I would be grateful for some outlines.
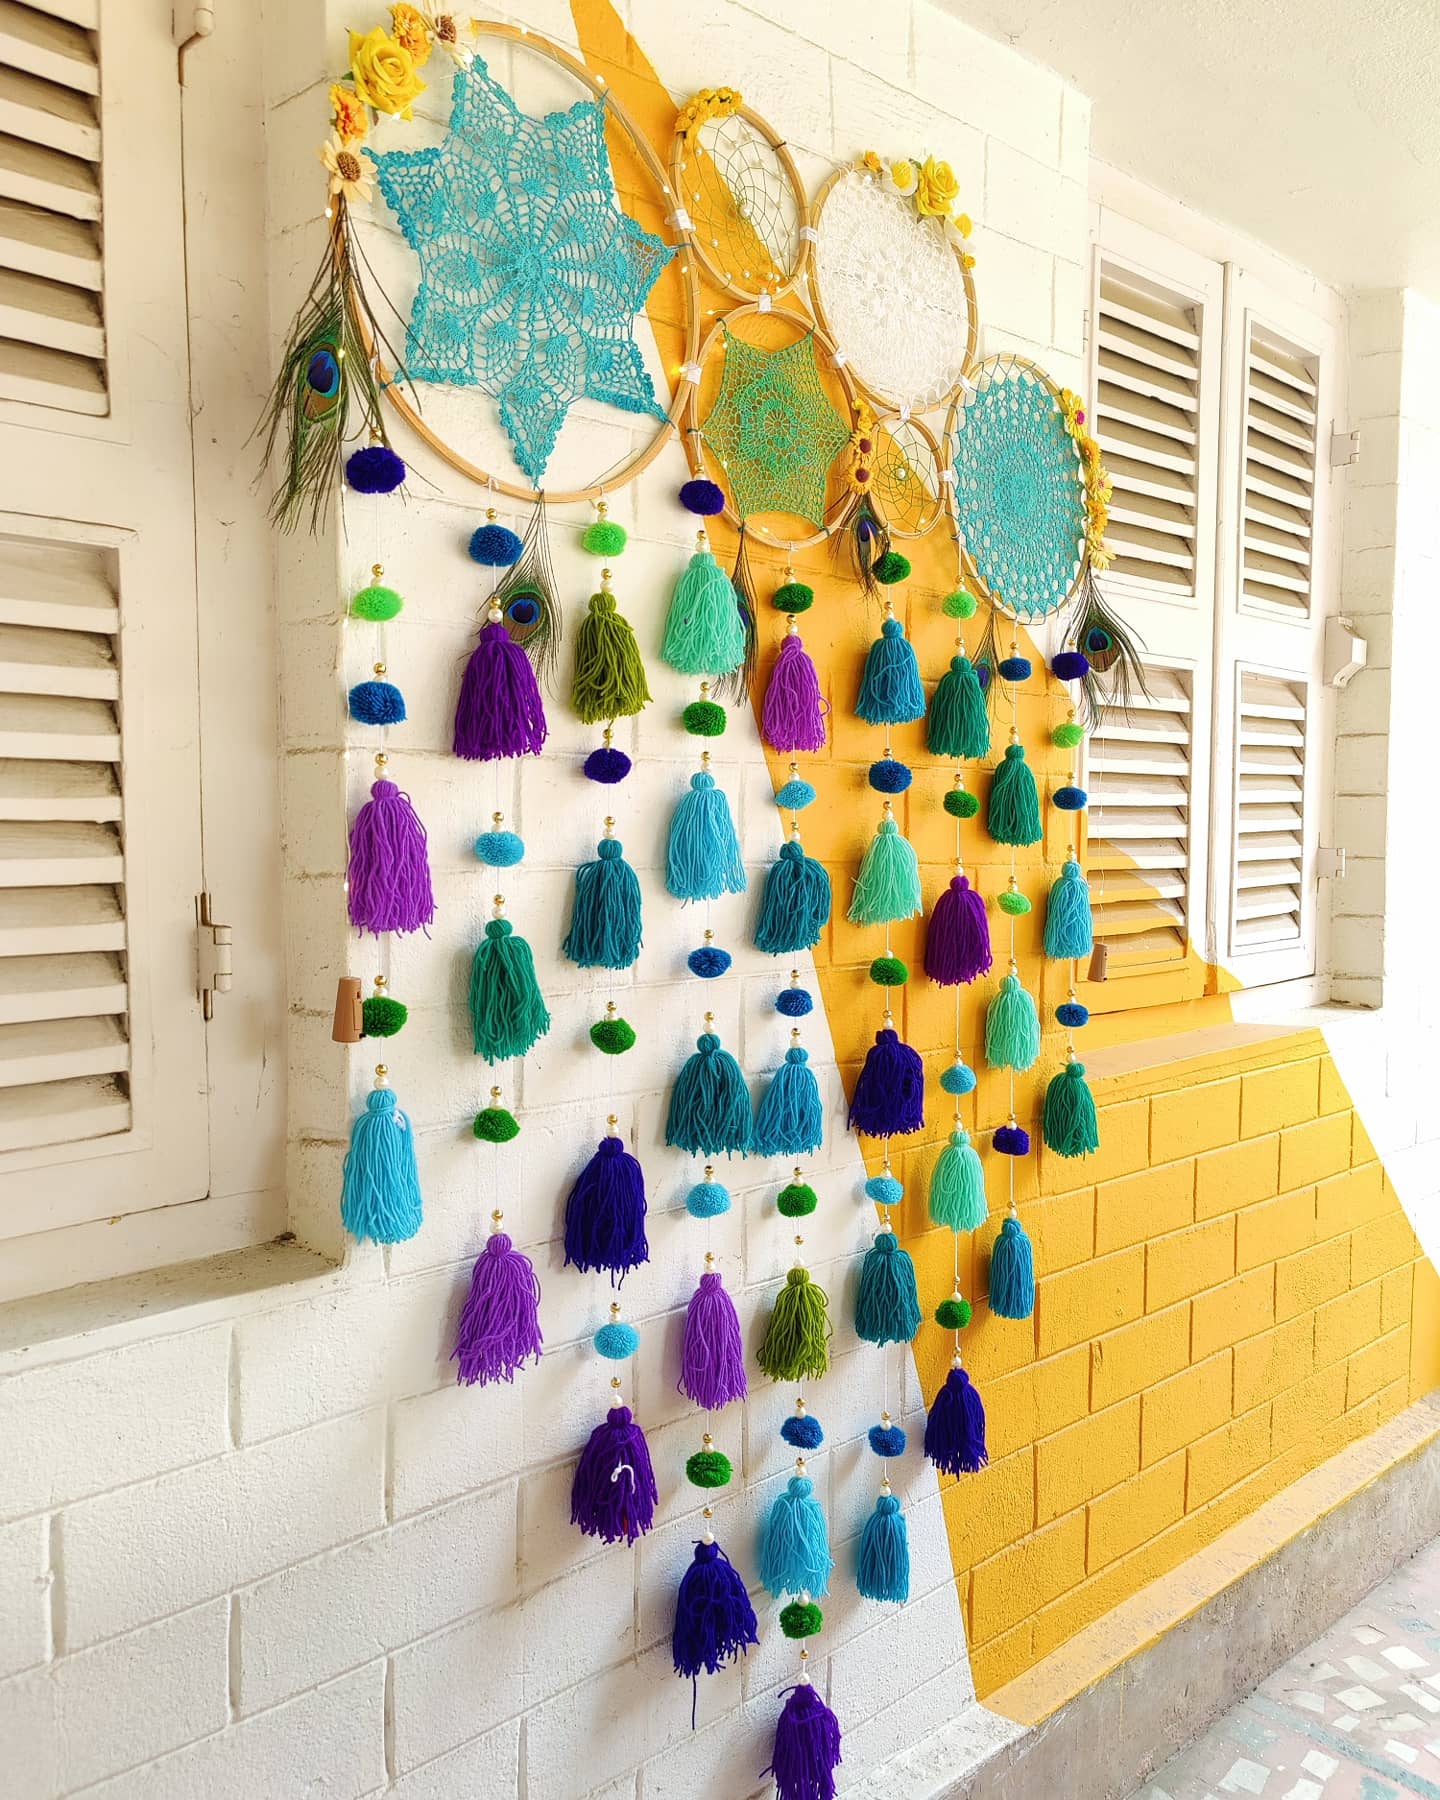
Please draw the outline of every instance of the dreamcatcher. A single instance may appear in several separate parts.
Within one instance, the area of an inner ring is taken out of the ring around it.
[[[699,92],[679,112],[671,158],[676,205],[674,223],[683,230],[708,273],[729,292],[745,299],[779,296],[802,280],[810,237],[800,176],[782,140],[762,118],[744,105],[734,89],[722,88]]]

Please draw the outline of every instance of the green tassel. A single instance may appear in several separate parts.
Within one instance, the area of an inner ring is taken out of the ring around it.
[[[1042,1134],[1046,1146],[1058,1155],[1072,1157],[1088,1155],[1099,1148],[1098,1124],[1094,1099],[1085,1077],[1085,1066],[1077,1061],[1071,1061],[1051,1079],[1046,1091],[1042,1115]]]
[[[920,879],[916,851],[901,834],[893,817],[885,816],[864,855],[847,917],[855,924],[872,924],[898,921],[918,915],[922,910]]]
[[[491,919],[472,962],[469,998],[475,1052],[491,1063],[525,1054],[550,1027],[551,1019],[537,984],[532,953],[527,941],[513,934],[513,927],[508,919]]]
[[[614,596],[606,590],[591,595],[588,612],[577,632],[572,704],[577,716],[586,724],[637,715],[652,699],[635,633],[627,621],[617,611]]]
[[[931,754],[962,759],[976,759],[988,755],[990,748],[990,724],[984,695],[973,665],[962,652],[953,657],[932,698],[927,718],[927,746]]]
[[[669,609],[661,653],[663,660],[679,673],[717,677],[732,672],[744,663],[746,655],[746,632],[734,585],[707,547],[697,549],[677,584]]]
[[[1042,834],[1038,796],[1033,775],[1026,762],[1024,746],[1013,741],[1005,750],[1004,758],[994,772],[990,790],[987,820],[990,835],[997,843],[1026,846],[1039,842]]]
[[[957,1123],[932,1172],[929,1193],[929,1215],[933,1223],[956,1232],[976,1230],[988,1217],[988,1205],[981,1161],[965,1130]]]
[[[1039,1022],[1034,1000],[1021,984],[1016,973],[1006,975],[987,1010],[985,1024],[985,1050],[988,1063],[995,1068],[1011,1068],[1023,1072],[1032,1066],[1039,1054],[1040,1040]]]
[[[785,1287],[777,1294],[765,1337],[756,1358],[759,1367],[774,1380],[819,1379],[828,1369],[828,1340],[831,1334],[827,1296],[801,1267],[790,1269]]]

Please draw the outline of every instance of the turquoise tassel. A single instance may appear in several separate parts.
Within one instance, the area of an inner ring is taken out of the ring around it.
[[[880,1345],[913,1340],[922,1320],[913,1259],[899,1244],[893,1232],[886,1230],[878,1232],[862,1263],[856,1306],[855,1327],[858,1338]]]
[[[667,847],[667,889],[673,897],[689,901],[715,899],[726,893],[742,893],[747,888],[739,841],[726,796],[706,769],[691,776],[690,791],[683,796],[673,815]]]
[[[423,1218],[412,1126],[407,1115],[399,1109],[394,1091],[379,1085],[367,1097],[365,1111],[353,1122],[349,1149],[343,1164],[341,1215],[346,1230],[358,1240],[389,1244],[404,1241],[417,1234]]]
[[[759,1155],[807,1156],[821,1147],[823,1114],[817,1081],[802,1047],[794,1045],[764,1092],[755,1119],[750,1149]]]
[[[1052,885],[1048,899],[1044,936],[1044,950],[1047,957],[1060,960],[1088,959],[1093,947],[1093,926],[1088,884],[1078,861],[1072,855],[1066,861],[1060,878]]]
[[[819,1504],[813,1497],[813,1484],[807,1476],[791,1476],[785,1492],[776,1497],[762,1531],[760,1555],[760,1581],[776,1599],[789,1594],[807,1593],[818,1600],[828,1592],[828,1579],[833,1566],[824,1516]]]
[[[989,1215],[982,1163],[965,1130],[957,1123],[932,1172],[929,1193],[929,1214],[933,1223],[956,1232],[976,1230]]]
[[[745,628],[734,583],[716,561],[702,532],[697,540],[698,546],[675,588],[668,614],[661,652],[662,659],[679,673],[717,677],[735,671],[746,658]]]
[[[1039,1022],[1034,1001],[1013,970],[1005,977],[987,1009],[985,1024],[985,1049],[988,1063],[995,1068],[1011,1068],[1023,1072],[1033,1064],[1039,1054],[1040,1042]]]
[[[748,1151],[752,1134],[751,1102],[744,1077],[734,1057],[722,1049],[717,1035],[706,1031],[697,1040],[697,1048],[683,1066],[672,1090],[666,1129],[666,1145],[706,1156]]]
[[[902,622],[891,615],[884,620],[880,637],[873,642],[867,655],[855,711],[867,723],[885,725],[907,723],[924,717],[926,702],[915,652],[905,636]]]
[[[792,837],[780,850],[778,858],[766,874],[754,941],[757,948],[769,955],[784,955],[814,947],[831,915],[832,893],[829,873],[820,862],[807,857],[797,837]]]
[[[887,807],[887,812],[864,855],[848,913],[849,920],[857,925],[894,922],[918,915],[922,910],[920,878],[916,851],[901,834]]]
[[[582,967],[628,968],[636,961],[641,944],[641,890],[635,871],[623,860],[623,848],[619,840],[607,837],[599,842],[597,859],[581,865],[576,872],[571,926],[563,945],[563,954]]]
[[[1032,1246],[1014,1210],[1004,1221],[993,1248],[989,1273],[989,1298],[991,1312],[996,1316],[1014,1319],[1027,1319],[1033,1313],[1035,1294]]]
[[[909,1598],[910,1561],[906,1523],[898,1499],[886,1487],[877,1500],[875,1509],[865,1524],[859,1548],[856,1582],[861,1597],[874,1600],[903,1603]]]

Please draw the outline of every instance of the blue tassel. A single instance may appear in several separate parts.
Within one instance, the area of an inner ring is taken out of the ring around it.
[[[865,1524],[859,1548],[856,1582],[861,1597],[874,1600],[903,1603],[909,1598],[910,1562],[906,1524],[897,1497],[884,1491],[879,1497],[874,1511]]]
[[[704,900],[746,891],[746,878],[738,838],[727,799],[709,772],[703,770],[691,776],[690,791],[682,797],[673,816],[668,840],[666,886],[671,895],[682,900]]]
[[[717,1035],[707,1032],[697,1038],[697,1048],[683,1066],[672,1089],[666,1128],[666,1144],[695,1154],[746,1153],[752,1136],[751,1102],[744,1077],[734,1057],[722,1049]]]
[[[641,1164],[626,1151],[621,1137],[608,1136],[602,1140],[572,1188],[567,1200],[564,1227],[565,1262],[585,1272],[604,1270],[621,1280],[631,1269],[648,1261],[649,1253],[645,1232],[646,1200]]]
[[[1089,958],[1093,947],[1093,929],[1089,889],[1079,862],[1072,856],[1065,862],[1061,876],[1052,886],[1049,894],[1044,934],[1044,950],[1047,957],[1062,960]]]
[[[922,1060],[917,1052],[901,1041],[894,1030],[886,1027],[877,1033],[855,1085],[848,1117],[851,1128],[866,1135],[880,1137],[909,1134],[923,1129],[924,1070]]]
[[[991,1312],[996,1316],[1019,1320],[1028,1319],[1033,1312],[1035,1295],[1032,1246],[1017,1217],[1013,1213],[1004,1220],[992,1251],[989,1276],[989,1298]]]
[[[813,1483],[805,1476],[791,1476],[785,1492],[776,1497],[762,1531],[759,1574],[763,1585],[777,1599],[789,1594],[807,1593],[816,1599],[825,1597],[833,1562],[830,1555],[826,1523],[819,1503],[813,1497]]]
[[[807,1051],[797,1045],[788,1050],[784,1061],[763,1094],[756,1116],[750,1146],[757,1155],[809,1155],[821,1146],[823,1114],[817,1080],[808,1063]]]
[[[892,1232],[886,1229],[878,1233],[862,1264],[856,1305],[855,1328],[858,1338],[880,1345],[913,1340],[922,1320],[913,1261]]]
[[[808,1414],[800,1413],[786,1419],[779,1430],[782,1440],[801,1451],[816,1449],[823,1443],[824,1435],[820,1422]]]
[[[582,967],[628,968],[635,962],[642,942],[641,893],[638,876],[623,858],[623,847],[618,839],[605,838],[597,845],[598,859],[582,864],[576,872],[571,925],[563,945],[564,955]]]
[[[871,646],[867,655],[855,711],[861,719],[870,724],[889,725],[911,722],[924,717],[926,704],[915,652],[905,636],[902,622],[892,616],[884,619],[880,636]]]
[[[682,1579],[677,1597],[672,1639],[672,1656],[676,1674],[696,1680],[701,1672],[713,1674],[759,1641],[756,1616],[742,1577],[715,1542],[703,1540],[696,1543],[693,1560]]]
[[[417,1234],[423,1218],[412,1126],[407,1115],[399,1109],[394,1091],[378,1086],[366,1098],[366,1110],[353,1122],[349,1150],[343,1163],[341,1215],[346,1230],[360,1242],[393,1243],[407,1240]]]
[[[782,846],[778,859],[766,875],[754,940],[756,947],[768,954],[782,955],[812,948],[818,941],[831,913],[831,885],[829,875],[821,863],[807,857],[797,838],[793,838]]]
[[[988,1463],[985,1411],[979,1395],[962,1366],[952,1366],[929,1411],[924,1438],[924,1454],[941,1470],[950,1474],[975,1473]]]

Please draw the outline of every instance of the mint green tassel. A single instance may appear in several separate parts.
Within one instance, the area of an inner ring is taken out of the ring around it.
[[[1013,972],[1006,975],[987,1010],[985,1025],[985,1050],[988,1063],[995,1068],[1011,1068],[1023,1072],[1032,1066],[1039,1054],[1040,1040],[1039,1023],[1034,1000],[1021,984],[1017,974]]]
[[[988,1217],[988,1205],[981,1161],[965,1130],[957,1123],[932,1172],[929,1193],[929,1214],[933,1223],[956,1232],[976,1230]]]
[[[994,772],[990,789],[987,822],[991,837],[998,843],[1026,846],[1039,842],[1042,834],[1038,797],[1034,777],[1027,764],[1023,744],[1013,742],[1007,746],[1003,759]]]
[[[745,628],[734,583],[716,561],[707,544],[695,551],[676,587],[669,610],[661,653],[664,662],[682,674],[716,676],[730,673],[743,663],[746,651]]]
[[[899,832],[897,824],[887,812],[864,855],[847,917],[855,924],[870,924],[894,922],[918,915],[922,910],[920,878],[916,851]]]
[[[1073,1157],[1088,1155],[1099,1148],[1098,1124],[1094,1099],[1085,1077],[1084,1064],[1072,1060],[1051,1079],[1046,1091],[1042,1114],[1042,1134],[1047,1147],[1060,1156]]]

